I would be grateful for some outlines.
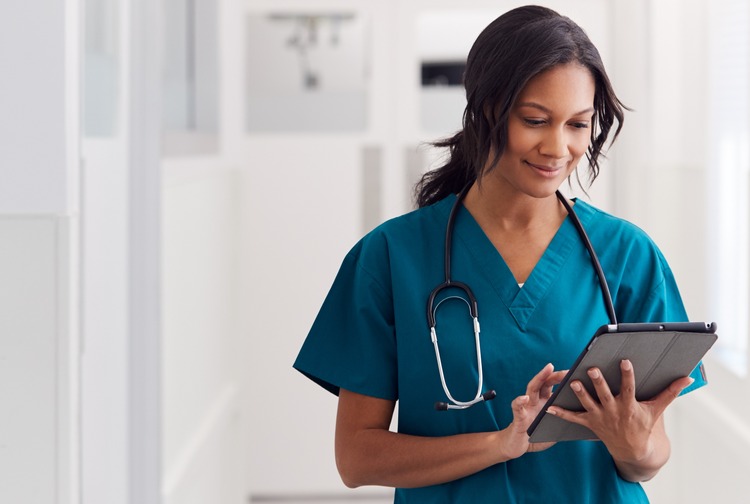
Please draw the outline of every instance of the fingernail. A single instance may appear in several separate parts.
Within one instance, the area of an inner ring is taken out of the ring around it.
[[[571,388],[576,392],[580,392],[582,389],[580,382],[576,382],[578,381],[571,383]]]
[[[600,374],[598,370],[596,369],[590,369],[588,372],[588,373],[590,377],[595,379],[599,378]]]
[[[546,412],[552,415],[557,415],[557,411],[551,408],[550,408],[546,410]]]
[[[622,362],[622,369],[627,370],[631,370],[632,368],[632,364],[630,360],[626,359],[625,358]]]

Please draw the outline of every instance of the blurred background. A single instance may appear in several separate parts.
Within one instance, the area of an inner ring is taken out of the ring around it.
[[[441,158],[427,143],[458,130],[465,101],[460,76],[470,45],[486,24],[521,1],[497,0],[29,0],[0,4],[0,382],[0,502],[32,504],[237,504],[251,502],[390,502],[393,492],[380,488],[346,489],[338,478],[332,453],[336,399],[290,368],[346,251],[365,233],[384,220],[410,210],[413,182]],[[675,402],[666,419],[673,443],[672,461],[646,488],[653,503],[745,502],[750,491],[749,312],[750,300],[750,4],[743,0],[558,0],[540,2],[579,22],[599,48],[619,96],[633,110],[588,196],[573,186],[569,191],[645,229],[661,247],[674,271],[692,320],[717,320],[721,337],[705,361],[710,385]]]

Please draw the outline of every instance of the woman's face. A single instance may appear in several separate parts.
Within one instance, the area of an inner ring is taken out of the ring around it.
[[[575,168],[589,146],[594,108],[595,82],[589,70],[578,64],[572,63],[554,67],[532,78],[521,92],[509,116],[507,145],[492,176],[497,176],[501,184],[507,184],[510,189],[537,198],[551,196]]]

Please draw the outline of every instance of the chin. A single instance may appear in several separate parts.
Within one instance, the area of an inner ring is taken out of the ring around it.
[[[562,184],[551,184],[542,186],[530,187],[528,189],[523,191],[526,194],[531,197],[538,199],[545,199],[550,197],[554,197],[556,192]]]

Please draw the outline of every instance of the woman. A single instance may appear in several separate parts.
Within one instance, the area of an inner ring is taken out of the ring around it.
[[[677,395],[704,383],[699,373],[679,379],[652,401],[636,402],[631,386],[635,371],[627,360],[622,363],[622,392],[614,397],[596,369],[591,371],[599,403],[575,382],[571,386],[587,410],[581,414],[554,408],[548,412],[592,429],[602,442],[579,441],[531,445],[526,430],[565,372],[554,369],[570,365],[596,328],[608,321],[600,286],[589,255],[556,192],[586,154],[591,182],[598,173],[598,158],[609,136],[617,137],[623,121],[622,106],[613,91],[596,48],[576,23],[544,7],[521,7],[502,15],[480,34],[468,56],[465,78],[467,97],[463,131],[437,145],[451,149],[447,164],[425,175],[417,188],[418,210],[387,222],[366,236],[349,252],[294,366],[339,397],[336,431],[336,462],[346,486],[379,485],[396,487],[396,502],[575,502],[648,502],[639,482],[652,478],[667,461],[670,449],[661,414]],[[683,321],[687,319],[672,273],[659,250],[642,231],[581,201],[570,201],[598,253],[620,322]],[[430,309],[440,333],[440,352],[446,388],[442,384],[424,308],[432,290],[444,280],[445,232],[451,209],[459,198],[450,249],[452,278],[470,284],[480,308],[482,344],[478,360],[465,293],[451,287],[438,293]],[[489,388],[498,394],[462,410],[436,411],[434,401],[465,400]],[[388,430],[398,400],[398,433]]]

